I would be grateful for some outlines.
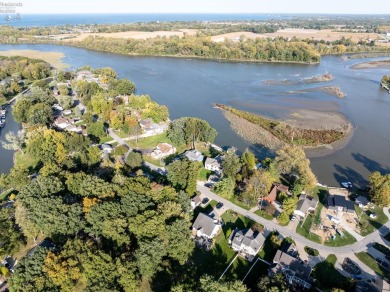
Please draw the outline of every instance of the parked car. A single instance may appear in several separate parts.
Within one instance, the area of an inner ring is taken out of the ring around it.
[[[223,207],[223,203],[219,202],[216,206],[216,209],[221,209]]]
[[[201,203],[204,205],[208,203],[209,201],[210,200],[206,197],[204,197]]]
[[[290,221],[294,221],[296,218],[296,216],[295,215],[291,216],[291,217]]]

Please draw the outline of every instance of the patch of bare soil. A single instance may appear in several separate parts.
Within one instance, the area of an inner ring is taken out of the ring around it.
[[[384,61],[379,61],[367,62],[356,64],[350,67],[352,69],[358,70],[365,69],[371,69],[380,68],[385,69],[390,68],[390,60],[382,60]]]

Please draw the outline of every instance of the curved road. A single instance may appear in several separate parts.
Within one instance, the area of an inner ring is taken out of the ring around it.
[[[390,221],[389,221],[379,229],[368,235],[363,239],[351,245],[339,247],[331,247],[316,243],[296,233],[295,230],[291,230],[272,221],[266,219],[240,207],[214,193],[210,191],[210,189],[204,186],[204,182],[197,181],[197,190],[209,198],[222,203],[229,209],[233,210],[235,212],[245,216],[254,221],[263,225],[268,229],[277,231],[286,237],[291,237],[295,241],[307,246],[309,246],[325,253],[332,253],[338,255],[349,254],[364,251],[367,249],[367,245],[377,242],[386,246],[390,246],[390,242],[384,239],[383,237],[390,232]],[[389,216],[388,209],[384,209],[386,215]]]

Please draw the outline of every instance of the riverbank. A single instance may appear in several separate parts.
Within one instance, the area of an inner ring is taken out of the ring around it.
[[[338,113],[334,113],[305,110],[296,110],[290,114],[288,119],[280,120],[275,120],[251,113],[235,109],[218,103],[215,107],[223,111],[224,116],[230,123],[231,128],[244,139],[254,144],[260,144],[272,150],[276,150],[286,144],[300,145],[306,149],[321,149],[323,152],[316,154],[321,156],[326,155],[324,149],[327,153],[341,148],[347,145],[352,135],[352,126],[344,116]]]
[[[0,51],[0,56],[4,56],[9,57],[18,56],[27,57],[33,59],[39,59],[44,61],[48,63],[52,66],[57,69],[63,70],[70,67],[70,65],[62,62],[62,60],[65,56],[63,53],[59,52],[45,52],[37,50],[9,50],[7,51]]]

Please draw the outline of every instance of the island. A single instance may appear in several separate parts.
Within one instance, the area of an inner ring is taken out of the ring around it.
[[[390,95],[390,76],[385,75],[381,80],[381,86],[386,89],[389,93]]]

